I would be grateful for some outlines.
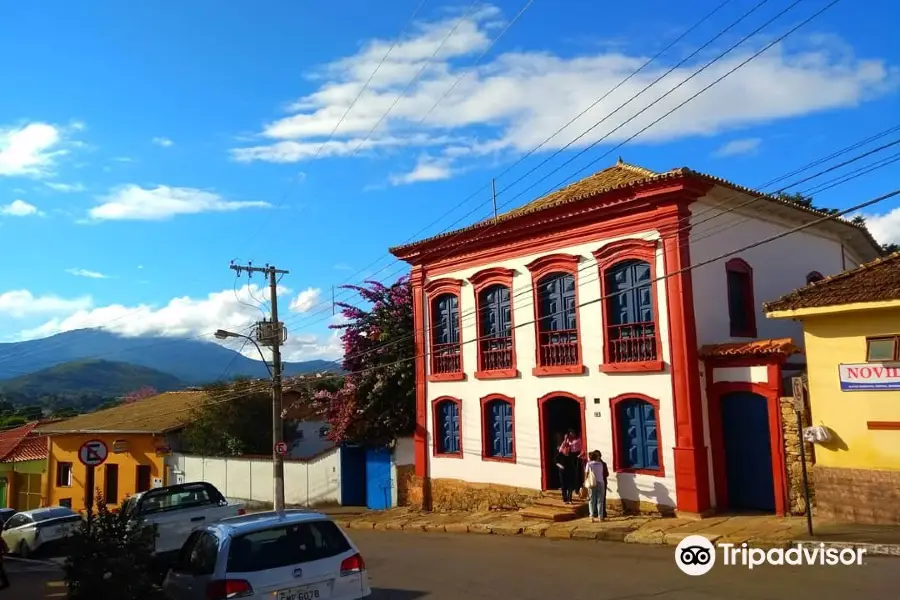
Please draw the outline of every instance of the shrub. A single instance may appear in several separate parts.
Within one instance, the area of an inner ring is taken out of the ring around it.
[[[113,512],[108,509],[102,494],[98,493],[96,499],[96,511],[89,508],[86,519],[69,539],[69,548],[64,567],[69,600],[163,600],[164,596],[153,579],[153,554],[155,543],[155,529],[129,527],[123,511]]]

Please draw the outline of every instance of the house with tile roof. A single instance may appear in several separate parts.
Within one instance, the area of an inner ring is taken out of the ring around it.
[[[610,510],[704,514],[712,510],[755,509],[785,514],[787,497],[779,400],[784,369],[801,359],[802,329],[791,322],[762,319],[762,300],[780,296],[806,283],[873,259],[880,248],[865,228],[838,217],[811,225],[826,214],[686,167],[658,173],[620,160],[615,165],[511,211],[461,229],[391,249],[392,254],[411,265],[416,337],[416,473],[425,503],[440,509],[480,501],[486,485],[522,504],[535,503],[531,514],[565,518],[574,511],[549,497],[560,487],[560,474],[555,464],[558,437],[573,428],[589,450],[600,449],[610,466]],[[807,223],[806,229],[748,249],[743,247]]]
[[[169,392],[56,422],[38,426],[35,431],[48,436],[48,458],[47,497],[49,505],[67,506],[79,511],[84,510],[86,503],[87,468],[79,461],[79,450],[84,443],[97,440],[107,449],[107,459],[94,471],[94,487],[100,489],[110,506],[116,506],[124,499],[132,494],[176,481],[175,464],[168,460],[172,452],[179,449],[180,433],[193,418],[197,410],[209,396],[205,391],[179,391]]]
[[[826,427],[831,439],[816,445],[814,474],[817,514],[822,517],[852,522],[900,524],[900,256],[899,252],[802,287],[765,305],[766,316],[777,321],[799,321],[803,325],[806,352],[808,400],[812,424]]]
[[[13,508],[19,510],[28,510],[46,505],[44,495],[48,453],[48,437],[34,431],[39,423],[33,422],[0,432],[0,507]]]

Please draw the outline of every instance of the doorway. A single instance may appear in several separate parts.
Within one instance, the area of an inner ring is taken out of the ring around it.
[[[722,395],[720,400],[728,505],[732,510],[771,512],[776,511],[771,438],[767,400],[764,396],[748,391],[735,391]]]
[[[566,431],[572,429],[581,436],[584,448],[588,448],[585,433],[585,406],[584,399],[567,393],[558,392],[542,397],[539,401],[539,409],[542,482],[542,490],[555,490],[560,489],[559,473],[555,465],[556,452]]]

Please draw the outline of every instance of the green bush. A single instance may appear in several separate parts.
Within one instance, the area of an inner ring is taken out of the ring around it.
[[[89,509],[86,518],[69,540],[70,545],[64,567],[69,600],[162,600],[164,596],[154,580],[153,553],[155,542],[155,531],[150,528],[130,528],[123,512],[113,512],[108,509],[102,494],[98,493],[96,500],[97,511]]]

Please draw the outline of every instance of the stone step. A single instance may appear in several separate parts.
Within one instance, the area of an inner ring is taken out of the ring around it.
[[[570,510],[561,510],[553,507],[533,505],[531,507],[519,510],[519,514],[524,518],[543,520],[557,522],[569,521],[578,518],[578,514],[574,511]]]
[[[558,508],[561,509],[569,509],[574,510],[578,506],[585,503],[579,501],[574,504],[566,504],[561,499],[550,497],[542,497],[534,501],[533,504],[541,506]]]

